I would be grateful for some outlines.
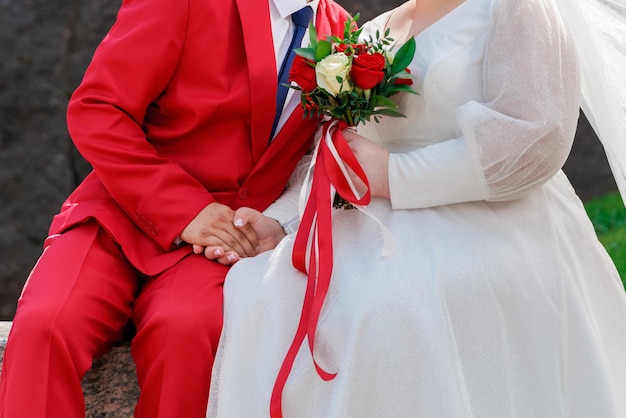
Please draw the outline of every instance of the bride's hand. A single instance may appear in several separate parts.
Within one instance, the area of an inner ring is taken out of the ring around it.
[[[383,197],[389,199],[388,171],[389,153],[386,149],[358,134],[353,129],[345,129],[343,133],[349,146],[365,172],[370,186],[370,192],[372,197]],[[365,186],[351,170],[349,170],[351,178],[361,193],[365,192]]]
[[[235,211],[234,220],[235,227],[240,228],[251,226],[255,233],[259,243],[258,253],[270,250],[276,247],[281,240],[285,237],[285,233],[281,225],[276,219],[265,216],[260,212],[254,209],[246,207],[242,207]]]

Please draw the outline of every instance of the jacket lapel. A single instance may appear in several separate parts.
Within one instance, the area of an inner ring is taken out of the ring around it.
[[[268,145],[276,106],[277,73],[271,28],[269,5],[267,0],[250,1],[246,0],[236,0],[242,26],[250,80],[252,152],[255,162],[261,156]]]

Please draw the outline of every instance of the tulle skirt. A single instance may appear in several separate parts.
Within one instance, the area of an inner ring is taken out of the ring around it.
[[[334,380],[324,382],[316,373],[306,341],[301,348],[283,394],[284,417],[626,417],[626,295],[614,265],[598,241],[588,217],[565,176],[561,173],[522,200],[498,203],[476,202],[414,210],[392,210],[387,200],[374,200],[369,208],[392,233],[397,247],[391,256],[381,257],[382,239],[378,224],[357,210],[334,210],[333,226],[335,262],[331,285],[317,328],[315,354],[317,362],[328,371],[338,373]],[[225,280],[225,321],[212,381],[208,417],[261,417],[269,415],[270,394],[280,367],[297,329],[307,277],[293,268],[291,257],[294,235],[286,237],[274,251],[236,263]]]

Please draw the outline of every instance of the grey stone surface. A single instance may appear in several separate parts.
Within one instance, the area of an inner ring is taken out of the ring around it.
[[[124,343],[118,346],[113,347],[109,353],[95,360],[91,369],[84,377],[82,386],[85,397],[86,413],[86,418],[132,418],[135,404],[139,394],[134,364],[131,357],[129,343]],[[7,338],[12,324],[8,321],[1,321],[0,326],[0,370]]]
[[[121,0],[0,0],[0,283],[0,319],[12,319],[17,298],[29,272],[40,253],[50,220],[64,199],[88,172],[89,166],[77,153],[68,136],[65,125],[65,113],[68,97],[78,84],[95,48],[113,22]],[[572,156],[565,167],[580,196],[586,199],[615,189],[601,146],[583,121]],[[382,11],[400,4],[400,0],[339,0],[351,13],[362,12],[361,23]]]
[[[117,418],[132,417],[135,405],[139,395],[139,390],[135,370],[135,366],[131,356],[129,343],[125,343],[111,349],[109,353],[95,360],[91,370],[85,375],[82,385],[85,396],[86,418]]]

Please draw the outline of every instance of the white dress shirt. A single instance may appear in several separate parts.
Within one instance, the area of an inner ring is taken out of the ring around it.
[[[292,38],[294,27],[290,15],[308,5],[313,9],[313,22],[315,22],[319,0],[313,0],[309,2],[305,0],[269,0],[271,20],[277,71],[281,66]],[[299,223],[298,210],[298,201],[301,184],[297,183],[289,186],[280,198],[264,211],[264,215],[277,219],[287,233],[293,232]],[[276,129],[277,133],[300,103],[300,93],[290,88]],[[309,35],[308,29],[303,38],[302,46],[309,46]]]
[[[313,9],[313,22],[315,22],[319,0],[313,0],[309,2],[305,0],[269,0],[271,22],[277,71],[281,66],[292,38],[295,26],[292,22],[290,15],[295,12],[308,5]],[[278,132],[295,109],[300,103],[299,95],[291,88],[288,93],[282,113],[277,126],[276,132]],[[309,35],[307,29],[302,42],[302,46],[309,46]]]

